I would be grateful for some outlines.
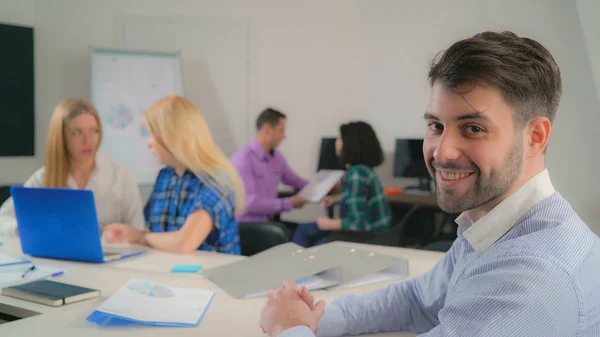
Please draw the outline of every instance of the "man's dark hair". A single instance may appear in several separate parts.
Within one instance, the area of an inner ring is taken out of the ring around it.
[[[268,123],[271,127],[275,127],[278,125],[281,118],[286,118],[285,114],[279,111],[272,108],[266,108],[258,117],[256,121],[256,125],[257,131],[261,129],[263,125]]]
[[[528,38],[520,37],[512,32],[506,31],[501,33],[488,31],[477,34],[472,37],[456,42],[442,54],[438,54],[431,64],[428,76],[431,87],[437,81],[446,88],[458,93],[466,93],[475,85],[483,83],[500,90],[505,100],[516,111],[514,119],[516,127],[523,127],[536,117],[546,116],[552,123],[555,117],[562,91],[561,76],[559,67],[549,51],[538,42]]]
[[[374,130],[367,122],[360,121],[340,125],[340,133],[343,143],[340,159],[343,164],[355,165],[362,164],[371,167],[377,167],[383,162],[384,158],[383,151],[377,136]]]

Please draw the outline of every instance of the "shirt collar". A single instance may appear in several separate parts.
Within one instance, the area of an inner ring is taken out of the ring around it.
[[[269,153],[265,152],[264,148],[262,146],[258,141],[256,138],[250,143],[250,148],[253,152],[257,154],[259,158],[263,160],[267,160],[270,157],[274,156],[275,151],[273,150]]]
[[[172,166],[167,165],[165,167],[171,175],[175,176],[179,176],[181,178],[186,177],[192,175],[192,176],[196,176],[196,174],[189,169],[187,167],[185,170],[181,175],[181,176],[178,175],[174,167]]]
[[[103,167],[108,165],[109,161],[108,157],[101,152],[97,150],[95,158],[95,166],[88,180],[88,182],[84,189],[88,189],[90,183],[98,177],[101,172],[107,171]],[[67,185],[69,188],[76,189],[78,188],[77,184],[72,176],[69,172],[67,179]]]
[[[502,201],[484,216],[476,222],[472,224],[463,212],[456,220],[458,226],[458,235],[464,237],[475,250],[479,254],[483,253],[494,243],[510,230],[525,213],[538,203],[552,195],[555,191],[546,168],[544,170],[533,177],[526,182],[516,191]]]

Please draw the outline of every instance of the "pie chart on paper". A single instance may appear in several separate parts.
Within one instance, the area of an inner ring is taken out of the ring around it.
[[[139,127],[140,136],[144,138],[148,138],[150,135],[148,130],[142,122]]]
[[[129,290],[139,294],[146,297],[161,298],[169,298],[174,296],[174,292],[170,289],[166,287],[146,281],[138,281],[140,282],[135,282],[128,285]]]
[[[118,129],[123,129],[129,126],[133,121],[133,115],[130,108],[126,105],[122,103],[113,103],[108,107],[107,114],[106,123],[111,127]]]

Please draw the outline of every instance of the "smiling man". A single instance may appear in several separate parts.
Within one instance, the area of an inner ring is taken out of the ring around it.
[[[447,212],[458,213],[458,237],[451,248],[432,270],[413,279],[363,296],[345,295],[325,307],[321,301],[315,306],[312,296],[289,281],[271,293],[262,314],[261,325],[264,331],[274,337],[337,336],[390,331],[412,331],[428,336],[502,336],[585,337],[600,336],[600,240],[577,215],[568,202],[554,188],[544,164],[546,150],[561,94],[560,70],[549,51],[536,41],[509,33],[485,32],[455,43],[432,63],[429,74],[432,90],[425,116],[427,128],[423,149],[429,171],[435,180],[438,203]]]

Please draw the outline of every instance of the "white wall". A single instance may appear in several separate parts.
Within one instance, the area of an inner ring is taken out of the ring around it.
[[[27,26],[34,26],[34,0],[12,1],[14,0],[0,0],[0,22],[7,24],[11,24]]]
[[[39,137],[39,130],[46,127],[41,120],[36,119],[35,126],[36,134],[35,153],[35,157],[0,157],[0,185],[5,185],[13,183],[23,183],[43,162],[42,148],[43,144]],[[35,25],[34,14],[34,0],[20,0],[16,1],[10,0],[0,0],[0,23],[31,27]]]
[[[483,30],[511,30],[537,39],[551,50],[561,66],[564,84],[564,94],[552,137],[547,163],[556,186],[590,226],[600,232],[598,200],[600,196],[600,183],[591,179],[599,165],[598,151],[593,142],[600,116],[590,65],[575,2],[556,0],[461,1],[445,2],[433,0],[363,0],[297,1],[259,0],[250,2],[239,0],[117,0],[95,1],[63,0],[36,0],[33,16],[25,9],[30,18],[35,18],[36,38],[36,94],[38,154],[47,132],[46,127],[53,107],[62,98],[70,96],[89,96],[89,74],[88,45],[112,46],[117,44],[116,22],[123,16],[167,16],[173,18],[216,17],[237,18],[250,22],[249,71],[249,111],[242,117],[249,120],[246,139],[252,135],[252,120],[263,107],[271,105],[289,114],[288,138],[281,147],[291,165],[305,176],[313,176],[320,136],[336,135],[339,123],[358,118],[371,122],[378,132],[387,153],[392,153],[395,137],[420,137],[424,131],[422,115],[427,103],[429,89],[426,82],[428,63],[434,54],[457,40]],[[23,169],[12,166],[2,178],[16,182],[24,178]],[[390,161],[379,171],[388,186],[401,184],[391,178]],[[305,220],[312,219],[316,214],[304,212],[292,216]]]
[[[600,161],[595,139],[599,134],[596,125],[600,122],[599,105],[595,90],[584,39],[581,30],[575,1],[546,0],[514,1],[460,1],[460,7],[457,2],[423,1],[398,2],[392,0],[364,1],[361,11],[362,33],[361,93],[362,105],[370,120],[375,121],[386,146],[391,150],[391,138],[395,135],[417,136],[424,133],[422,115],[427,103],[428,93],[426,81],[428,62],[436,52],[448,46],[457,39],[468,36],[480,30],[508,30],[537,39],[551,51],[561,67],[563,83],[563,95],[550,142],[547,162],[555,187],[569,200],[580,215],[596,232],[600,234],[600,211],[597,206],[600,199],[600,183],[595,178]]]
[[[594,0],[576,0],[581,25],[585,39],[589,58],[595,81],[598,99],[600,99],[600,39],[598,35],[600,31],[600,20],[598,20],[598,16],[600,13],[600,1]]]

